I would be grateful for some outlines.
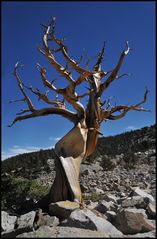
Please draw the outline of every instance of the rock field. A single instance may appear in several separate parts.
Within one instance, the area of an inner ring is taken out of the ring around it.
[[[155,150],[149,150],[142,153],[138,152],[138,161],[133,168],[128,168],[124,167],[123,163],[117,164],[115,158],[115,165],[114,169],[106,171],[101,165],[99,157],[95,163],[90,164],[86,162],[81,165],[80,181],[84,199],[84,208],[79,208],[74,201],[74,203],[70,203],[68,201],[53,203],[49,204],[49,211],[46,212],[41,209],[33,210],[22,215],[10,213],[11,212],[2,211],[1,223],[2,233],[2,237],[7,238],[31,238],[70,237],[98,237],[137,238],[156,238],[156,167]],[[42,184],[52,184],[55,176],[54,160],[49,158],[48,163],[51,171],[48,175],[44,170],[37,175],[38,181]]]

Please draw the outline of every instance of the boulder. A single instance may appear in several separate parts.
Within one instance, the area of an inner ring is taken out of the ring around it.
[[[96,206],[98,205],[98,202],[93,202],[90,200],[89,199],[86,203],[86,204],[89,209],[93,209],[97,207]]]
[[[154,230],[149,232],[143,233],[139,233],[132,235],[125,235],[125,238],[156,238],[156,231]]]
[[[3,232],[2,233],[2,237],[5,238],[5,237],[8,238],[14,238],[18,235],[24,232],[29,232],[33,230],[33,225],[36,213],[35,211],[32,211],[28,213],[20,216],[18,218],[15,216],[11,216],[14,217],[12,220],[14,222],[12,226],[12,230],[10,230],[10,229]]]
[[[107,211],[105,214],[106,217],[108,221],[112,223],[116,216],[116,212],[112,211]]]
[[[113,194],[107,194],[104,196],[104,200],[108,202],[112,201],[113,203],[117,203],[117,200],[120,198],[118,198]]]
[[[41,209],[37,212],[34,225],[35,229],[39,228],[40,227],[45,225],[48,226],[52,227],[52,226],[56,227],[55,226],[59,225],[59,219],[55,216],[51,216],[45,213],[43,213]]]
[[[149,202],[155,203],[155,200],[153,196],[149,194],[145,191],[140,189],[139,187],[134,187],[136,188],[132,188],[131,196],[140,196],[144,198],[149,200]]]
[[[54,203],[49,204],[49,214],[53,216],[55,216],[61,219],[63,219],[68,218],[71,213],[75,210],[79,208],[79,204],[76,202],[72,202],[67,200],[65,201],[61,201]]]
[[[157,218],[156,217],[156,209],[155,205],[150,202],[147,207],[146,210],[146,212],[148,216],[148,218],[153,219]]]
[[[117,205],[111,201],[109,202],[104,201],[106,200],[102,200],[95,208],[96,210],[100,212],[105,214],[107,211],[116,211],[117,209]]]
[[[36,212],[35,211],[31,211],[31,212],[24,214],[19,217],[18,216],[17,222],[16,231],[20,231],[20,233],[30,231],[33,229],[35,217],[36,216]]]
[[[95,213],[90,210],[86,208],[82,209],[78,209],[72,212],[68,219],[65,221],[61,223],[61,226],[75,227],[78,228],[84,228],[92,230],[97,230],[98,232],[105,233],[106,236],[112,237],[116,236],[118,237],[122,236],[122,233],[116,228],[108,221],[106,219],[96,215],[96,213]]]
[[[99,195],[102,194],[104,194],[104,191],[103,190],[99,188],[95,188],[95,193]]]
[[[126,207],[124,208],[129,207],[134,207],[134,206],[138,208],[146,208],[149,202],[149,200],[147,200],[147,198],[139,196],[132,196],[134,197],[129,197],[123,200],[121,205],[122,205],[123,208]]]
[[[37,230],[33,232],[25,233],[18,235],[17,238],[104,238],[108,237],[106,234],[99,232],[86,229],[70,227],[55,227],[42,226]]]
[[[113,223],[119,230],[125,234],[132,234],[148,232],[155,229],[155,227],[144,215],[141,211],[141,209],[135,209],[129,208],[127,209],[122,209],[118,210],[117,214]]]
[[[1,213],[1,227],[2,231],[10,231],[14,230],[15,226],[15,225],[17,218],[16,216],[10,216],[7,212],[3,211]]]

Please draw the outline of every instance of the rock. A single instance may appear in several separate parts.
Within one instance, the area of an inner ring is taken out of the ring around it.
[[[116,212],[112,211],[108,211],[105,213],[105,217],[106,216],[108,221],[112,223],[116,216]]]
[[[112,237],[115,236],[122,236],[122,233],[118,230],[109,222],[105,219],[98,216],[93,212],[90,210],[86,208],[85,208],[82,210],[78,209],[72,212],[66,222],[61,223],[61,226],[67,226],[71,227],[84,228],[92,230],[97,230],[98,232],[105,233],[107,237],[108,236]]]
[[[100,212],[105,214],[107,211],[116,211],[117,209],[117,205],[111,201],[109,202],[105,202],[107,201],[103,200],[98,204],[99,205],[95,207],[96,210]]]
[[[60,201],[55,203],[51,203],[49,206],[49,211],[50,215],[55,216],[61,219],[63,219],[68,218],[71,213],[75,210],[79,208],[79,204],[76,202],[72,202],[67,200],[65,201]]]
[[[102,170],[104,169],[100,166],[99,162],[95,162],[97,163],[91,164],[89,165],[88,163],[88,165],[83,163],[84,164],[81,164],[80,170],[80,174],[85,175],[89,175],[95,173],[96,173],[101,170]]]
[[[7,212],[3,211],[2,210],[1,218],[2,222],[1,220],[1,227],[2,231],[9,231],[14,230],[15,225],[17,218],[16,216],[10,216]]]
[[[106,194],[104,197],[104,200],[108,202],[113,201],[111,202],[117,203],[117,200],[120,198],[118,198],[114,195],[110,194]]]
[[[107,234],[101,232],[89,230],[89,229],[76,228],[68,227],[60,227],[58,232],[59,234],[59,236],[57,237],[68,238],[70,237],[75,238],[73,237],[78,238],[80,237],[85,238],[97,238],[98,236],[98,238],[102,237],[100,238],[108,237]]]
[[[36,213],[35,211],[31,211],[31,212],[24,214],[19,217],[18,216],[17,223],[16,231],[20,231],[20,233],[29,231],[33,229],[33,226],[35,218]]]
[[[152,195],[149,194],[143,190],[142,190],[138,187],[132,189],[134,190],[131,192],[132,197],[133,196],[140,196],[144,198],[149,199],[150,202],[154,203],[155,201],[155,200]]]
[[[120,193],[121,198],[127,197],[125,196],[127,195],[123,192]]]
[[[80,174],[85,175],[89,175],[91,171],[88,166],[89,165],[83,164],[81,164],[80,169]]]
[[[99,171],[103,170],[103,168],[104,167],[100,166],[99,162],[96,162],[92,164],[91,163],[90,168],[96,173]]]
[[[104,233],[103,233],[86,229],[77,228],[69,227],[56,227],[56,228],[45,226],[41,226],[37,231],[26,233],[21,234],[16,237],[19,238],[98,238],[96,237],[100,238],[109,237]]]
[[[155,229],[155,226],[151,223],[144,217],[143,213],[141,213],[141,209],[131,209],[127,208],[129,209],[122,209],[118,210],[117,214],[113,223],[119,230],[125,234],[132,234],[148,232]]]
[[[33,230],[33,225],[35,217],[36,212],[32,211],[28,213],[20,216],[17,218],[16,216],[12,216],[14,217],[14,228],[12,225],[12,230],[8,230],[3,232],[2,235],[2,237],[10,238],[14,238],[19,234],[23,233],[24,232],[29,232]]]
[[[98,202],[92,202],[90,199],[88,203],[87,202],[87,207],[90,209],[94,209],[98,204]]]
[[[149,232],[143,233],[139,233],[132,235],[125,235],[125,238],[156,238],[156,231],[154,230]]]
[[[146,212],[148,216],[148,218],[153,219],[157,218],[156,217],[156,209],[155,205],[154,205],[151,203],[149,203],[146,209]]]
[[[45,225],[48,226],[52,227],[50,226],[55,226],[59,225],[59,219],[57,217],[53,216],[51,216],[42,212],[42,210],[39,210],[36,214],[35,222],[34,225],[35,229],[39,228],[40,227]]]
[[[104,191],[102,189],[96,188],[95,189],[95,193],[99,195],[102,194],[104,194]]]
[[[122,201],[122,207],[134,207],[134,206],[138,208],[146,208],[149,201],[147,200],[148,199],[140,196],[132,196],[134,197],[129,197]]]

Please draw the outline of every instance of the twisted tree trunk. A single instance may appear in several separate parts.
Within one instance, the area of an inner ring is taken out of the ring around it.
[[[80,123],[79,123],[55,145],[55,152],[57,156],[56,169],[57,175],[56,173],[56,178],[52,187],[51,194],[51,200],[53,201],[70,200],[72,199],[72,201],[76,200],[81,201],[81,192],[79,182],[80,165],[85,156],[86,151],[87,129],[83,128],[82,128]],[[58,192],[56,184],[57,185],[62,185],[62,187],[60,187],[60,191]],[[65,176],[63,177],[57,177],[60,173]]]

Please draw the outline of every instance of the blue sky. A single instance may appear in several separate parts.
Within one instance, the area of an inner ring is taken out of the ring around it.
[[[83,48],[91,60],[90,67],[95,63],[97,54],[101,48],[104,41],[106,42],[105,58],[103,64],[104,71],[112,70],[116,63],[121,53],[125,46],[125,41],[128,40],[130,46],[133,50],[128,54],[121,69],[120,73],[131,73],[131,76],[123,78],[112,83],[112,84],[104,94],[104,99],[112,96],[116,97],[110,103],[125,104],[134,104],[142,100],[146,86],[148,86],[149,92],[147,103],[143,107],[151,109],[151,113],[132,111],[129,112],[126,117],[120,120],[107,122],[102,125],[101,130],[105,136],[118,134],[133,129],[137,129],[145,126],[149,126],[155,123],[155,2],[148,2],[69,2],[19,2],[3,2],[2,5],[2,158],[4,159],[13,155],[53,147],[59,138],[63,136],[71,129],[73,125],[65,119],[59,116],[47,116],[18,122],[10,128],[7,127],[13,120],[18,112],[26,106],[25,103],[19,102],[8,105],[8,101],[14,99],[22,99],[22,95],[17,86],[17,83],[12,74],[15,63],[19,61],[25,66],[18,71],[22,80],[28,87],[31,83],[34,88],[39,87],[42,91],[42,85],[39,73],[36,67],[37,62],[47,68],[47,75],[50,81],[58,77],[57,86],[66,85],[66,81],[62,78],[59,78],[57,73],[50,67],[46,59],[37,51],[36,46],[41,44],[42,30],[40,23],[48,24],[52,16],[56,16],[56,33],[58,37],[65,37],[70,54],[73,58],[77,60],[83,52]],[[45,103],[40,102],[33,96],[29,92],[28,94],[37,108],[47,107]],[[85,92],[85,89],[79,89],[79,92]],[[62,62],[61,58],[57,60]]]

